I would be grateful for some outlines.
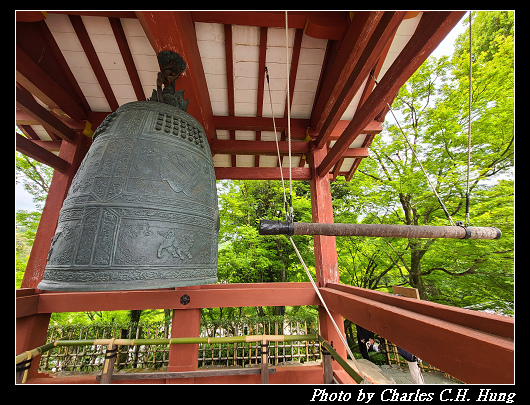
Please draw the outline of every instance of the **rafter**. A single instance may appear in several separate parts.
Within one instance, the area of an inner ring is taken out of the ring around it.
[[[76,135],[75,131],[68,127],[60,120],[39,104],[27,90],[19,87],[16,87],[16,103],[17,107],[39,123],[48,131],[53,133],[65,140],[69,142],[74,142]]]
[[[367,41],[363,49],[359,49],[357,52],[353,51],[352,54],[357,55],[354,66],[344,83],[342,88],[338,88],[331,96],[326,105],[333,104],[324,118],[316,142],[316,146],[320,148],[327,142],[328,138],[337,122],[338,122],[353,98],[358,91],[379,58],[386,45],[405,16],[406,12],[400,11],[398,12],[385,12],[381,18]]]
[[[259,52],[258,75],[258,81],[257,104],[257,117],[261,117],[263,111],[264,89],[265,73],[266,53],[267,43],[268,27],[260,27],[260,45]],[[259,167],[260,161],[259,155],[255,155],[255,167]],[[256,133],[256,141],[261,141],[261,131],[257,130]]]
[[[109,17],[109,21],[115,37],[118,46],[120,51],[133,88],[138,101],[144,101],[146,99],[136,67],[124,31],[120,19],[115,17]]]
[[[356,12],[343,40],[334,60],[332,58],[330,44],[328,44],[328,58],[333,61],[330,67],[324,78],[311,115],[311,126],[318,131],[321,129],[325,119],[332,107],[339,93],[352,70],[356,62],[383,14],[380,10],[379,12]]]
[[[113,91],[90,38],[81,17],[77,15],[68,15],[71,23],[81,44],[94,73],[112,111],[115,111],[119,106]]]
[[[324,176],[340,158],[342,154],[362,131],[365,126],[370,122],[395,95],[399,89],[417,69],[463,16],[466,13],[462,11],[454,12],[439,11],[441,12],[428,12],[423,15],[415,32],[403,50],[398,56],[374,90],[329,152],[317,169],[317,176]]]
[[[36,143],[28,139],[17,133],[15,133],[16,139],[16,150],[21,153],[29,157],[47,165],[63,173],[67,171],[70,166],[68,162],[56,155],[40,146]]]
[[[44,21],[38,23],[41,33],[46,44],[49,48],[51,54],[57,63],[59,70],[65,75],[66,83],[72,90],[72,97],[75,97],[79,104],[87,114],[91,109],[80,87],[67,62],[54,37],[47,25]]]
[[[225,54],[227,89],[228,108],[228,112],[229,116],[235,116],[235,98],[234,81],[233,58],[232,31],[232,27],[229,23],[224,25],[225,43]],[[229,133],[230,140],[235,141],[235,130],[231,129]],[[231,154],[231,163],[232,167],[236,167],[236,156]]]
[[[178,87],[186,91],[184,97],[190,100],[187,111],[191,115],[198,120],[205,130],[208,139],[212,139],[216,130],[213,124],[213,114],[208,89],[200,55],[193,20],[189,11],[138,11],[136,14],[155,52],[167,49],[178,52],[192,69],[188,69],[178,80]]]
[[[293,46],[291,62],[289,74],[289,100],[286,94],[286,101],[284,111],[284,117],[288,116],[287,112],[288,108],[292,108],[292,103],[294,91],[294,87],[296,79],[301,48],[301,44],[303,35],[303,31],[299,29],[295,29],[295,36]],[[287,137],[287,128],[281,133],[281,140],[285,140]],[[280,161],[277,162],[280,167],[283,163],[283,157],[280,157]]]
[[[85,110],[51,77],[36,63],[30,58],[22,48],[16,45],[16,81],[46,104],[51,109],[56,109],[61,110],[72,118],[77,121],[86,120],[87,116]]]

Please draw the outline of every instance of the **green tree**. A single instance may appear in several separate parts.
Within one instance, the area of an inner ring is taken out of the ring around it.
[[[470,178],[472,226],[498,226],[505,236],[499,241],[448,241],[432,239],[414,239],[377,241],[346,240],[338,242],[344,261],[350,256],[350,262],[365,268],[364,278],[343,273],[345,277],[370,288],[382,288],[390,282],[404,281],[419,290],[421,298],[443,301],[456,305],[494,308],[509,312],[513,301],[513,184],[511,177],[514,151],[513,102],[514,81],[513,68],[513,36],[504,23],[494,36],[495,46],[480,46],[480,39],[492,38],[485,34],[491,29],[486,23],[490,16],[477,12],[473,24],[473,31],[477,37],[473,63],[473,84],[471,109],[472,135]],[[469,56],[465,42],[460,40],[453,58],[429,58],[401,89],[393,105],[399,125],[386,123],[383,133],[372,144],[370,159],[363,160],[354,183],[343,186],[356,198],[340,199],[335,208],[340,210],[336,219],[346,212],[348,204],[355,208],[357,220],[370,223],[397,223],[412,225],[447,225],[447,219],[418,164],[419,160],[454,220],[464,220],[466,187],[468,114]],[[480,295],[472,293],[479,284],[488,291]],[[350,264],[349,272],[358,273],[354,265]],[[405,142],[402,130],[408,138],[410,145]],[[355,220],[351,214],[347,221]],[[393,122],[390,113],[387,120]]]
[[[305,274],[288,239],[281,235],[264,237],[258,234],[259,219],[285,219],[285,212],[282,187],[280,181],[221,181],[219,185],[219,203],[221,223],[219,242],[218,277],[220,281],[230,283],[251,283],[301,281],[307,281]],[[309,182],[293,182],[293,207],[296,221],[311,221],[311,206],[309,198]],[[304,260],[315,260],[312,256],[312,237],[298,236],[293,238],[298,247],[304,253]],[[270,315],[277,315],[284,311],[283,307],[272,307]],[[256,308],[259,317],[265,315],[264,308]]]

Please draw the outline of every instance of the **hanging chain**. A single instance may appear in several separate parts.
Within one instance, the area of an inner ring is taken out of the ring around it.
[[[278,161],[279,163],[281,162],[281,158],[279,149],[278,138],[273,110],[272,96],[270,87],[268,70],[265,65],[265,72],[267,83],[270,103],[271,113],[273,122],[273,126],[275,137]],[[289,213],[286,194],[285,190],[285,186],[283,174],[283,171],[280,165],[280,176],[282,187],[284,202],[284,206],[286,213],[286,220],[289,221]]]
[[[289,211],[288,216],[288,222],[293,222],[294,220],[293,204],[292,199],[292,166],[291,143],[290,113],[290,86],[289,79],[290,75],[289,68],[289,48],[288,25],[288,13],[289,12],[285,11],[285,38],[286,60],[286,88],[287,96],[286,100],[287,114],[287,130],[288,148],[289,170],[289,203],[288,207]]]
[[[469,207],[470,209],[470,177],[471,155],[471,126],[472,92],[472,13],[470,10],[469,15],[469,86],[468,90],[469,94],[468,117],[468,140],[467,163],[467,174],[466,197],[466,206],[464,226],[469,226],[470,222]]]

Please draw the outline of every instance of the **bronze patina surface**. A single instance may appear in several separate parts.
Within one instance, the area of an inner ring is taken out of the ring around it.
[[[132,102],[123,105],[105,119],[95,132],[92,145],[73,180],[61,210],[55,235],[52,239],[44,276],[38,288],[44,290],[86,291],[165,288],[213,283],[217,281],[217,253],[219,221],[214,165],[205,132],[199,123],[184,111],[187,101],[182,105],[182,94],[175,93],[171,99],[181,100],[176,106],[155,101]],[[164,89],[173,88],[168,84]]]

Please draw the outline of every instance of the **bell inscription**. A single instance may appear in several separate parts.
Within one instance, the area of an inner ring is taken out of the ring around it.
[[[88,291],[166,288],[204,284],[217,282],[217,251],[219,224],[215,175],[212,157],[204,130],[194,118],[177,106],[151,101],[127,103],[109,115],[97,129],[91,146],[72,182],[69,192],[60,212],[56,233],[52,240],[43,280],[37,287],[43,290]]]

